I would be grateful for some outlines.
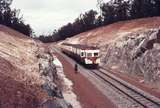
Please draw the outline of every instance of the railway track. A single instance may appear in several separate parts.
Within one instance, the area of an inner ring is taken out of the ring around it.
[[[125,97],[127,97],[127,99],[132,100],[133,104],[134,104],[132,108],[160,108],[160,99],[155,97],[155,96],[150,95],[150,94],[145,92],[130,84],[124,81],[117,77],[116,77],[112,74],[111,73],[109,69],[105,69],[101,67],[100,68],[99,70],[94,69],[96,70],[88,70],[89,71],[85,73],[91,74],[92,74],[96,77],[101,80],[103,80],[103,83],[106,83],[106,87],[111,87],[115,89],[112,89],[116,91],[121,94],[120,95],[120,96]],[[65,56],[66,59],[70,61],[71,60],[71,64],[74,66],[75,63],[72,60],[68,57],[60,53],[61,55]],[[129,108],[131,107],[126,107]],[[84,69],[83,71],[85,71]],[[91,71],[91,73],[89,72]],[[123,108],[122,106],[121,108]],[[108,85],[110,86],[107,86]]]
[[[106,69],[101,68],[98,70],[91,70],[92,73],[98,77],[111,86],[117,90],[121,93],[126,96],[130,99],[134,101],[134,104],[135,102],[137,104],[137,108],[139,108],[140,105],[143,108],[160,108],[160,99],[153,96],[143,91],[128,83],[116,77],[112,74],[109,72],[107,71],[111,71]]]

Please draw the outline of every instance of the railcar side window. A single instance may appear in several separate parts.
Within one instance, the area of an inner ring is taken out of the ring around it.
[[[94,56],[97,57],[98,57],[99,54],[98,53],[94,53]]]
[[[84,56],[84,52],[81,52],[81,56],[83,57]]]

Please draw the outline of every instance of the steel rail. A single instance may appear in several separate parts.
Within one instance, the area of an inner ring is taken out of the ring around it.
[[[90,71],[93,73],[104,81],[106,82],[115,88],[119,91],[124,94],[131,99],[140,105],[145,108],[160,108],[160,103],[157,102],[145,96],[141,93],[140,93],[127,85],[120,81],[116,79],[104,72],[100,70],[96,70],[98,72],[95,72],[95,70],[92,70]],[[128,94],[125,90],[121,89],[123,88],[126,87],[124,88],[130,90],[130,92],[133,92],[141,98],[137,99],[129,93]],[[149,102],[148,104],[143,104],[145,103],[144,100],[142,101],[144,102],[140,101],[143,99],[144,99],[148,101],[151,103],[151,106],[148,106]],[[109,71],[111,70],[104,69],[102,70]],[[158,106],[156,107],[152,107],[152,105]],[[119,84],[118,86],[116,86],[118,85],[113,82],[115,82]],[[117,87],[120,86],[121,85],[122,87]],[[106,78],[107,76],[108,78],[108,79]],[[99,74],[101,73],[102,75]]]

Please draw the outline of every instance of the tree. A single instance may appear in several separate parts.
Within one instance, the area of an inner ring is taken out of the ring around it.
[[[97,28],[98,27],[99,27],[103,25],[103,19],[101,15],[99,16],[97,17],[99,18],[97,18],[95,23]]]
[[[83,23],[85,26],[85,31],[88,30],[93,29],[95,26],[95,24],[97,12],[93,10],[91,10],[87,12],[83,15],[82,16]]]
[[[21,10],[17,9],[11,10],[10,6],[12,2],[12,0],[0,0],[0,24],[2,24],[12,28],[28,36],[31,36],[32,34],[32,30],[29,24],[25,24],[22,17],[19,17],[20,11]]]
[[[6,18],[8,13],[12,11],[11,10],[9,6],[11,5],[12,1],[13,0],[0,0],[0,23],[2,24],[6,24],[7,22],[6,21],[7,19]]]
[[[64,39],[73,35],[73,30],[72,25],[73,24],[69,23],[68,24],[62,27],[58,30],[59,34],[60,35],[62,39]]]
[[[154,4],[153,7],[153,12],[154,10],[153,15],[156,16],[160,16],[160,0],[153,0],[152,3]]]
[[[103,24],[104,22],[104,25],[110,24],[114,22],[115,22],[116,18],[115,20],[115,15],[116,11],[114,5],[110,2],[108,3],[103,3],[102,7],[101,8],[102,12],[102,16],[104,20]]]
[[[68,24],[63,26],[55,32],[52,35],[53,38],[50,38],[50,36],[48,36],[45,38],[51,40],[49,41],[61,40],[65,39],[86,31],[105,25],[111,24],[115,22],[132,19],[147,17],[154,16],[159,16],[160,14],[160,0],[112,0],[109,2],[105,3],[101,0],[98,0],[98,2],[97,6],[99,6],[100,12],[99,16],[97,18],[97,12],[93,10],[88,11],[83,14],[79,14],[81,15],[77,18],[75,20],[73,23],[68,23]]]
[[[134,0],[131,6],[131,15],[133,19],[136,18],[140,18],[154,16],[153,14],[154,12],[154,8],[153,10],[154,6],[154,5],[152,1],[154,0]]]
[[[116,0],[114,1],[115,13],[115,17],[117,18],[114,18],[118,21],[127,20],[129,17],[129,1],[123,0]]]

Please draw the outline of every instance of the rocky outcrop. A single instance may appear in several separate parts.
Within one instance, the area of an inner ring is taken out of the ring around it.
[[[144,76],[144,80],[147,81],[152,82],[152,81],[156,82],[160,81],[160,37],[160,29],[144,29],[146,30],[141,30],[123,35],[122,37],[115,40],[113,42],[109,43],[102,48],[103,52],[104,52],[102,55],[102,61],[104,65],[108,67],[120,69],[121,71],[136,75],[142,75]]]
[[[45,54],[38,55],[39,61],[39,68],[40,74],[42,78],[45,81],[43,85],[42,84],[42,89],[46,91],[47,93],[51,98],[49,99],[44,99],[44,101],[41,106],[41,108],[72,108],[72,106],[65,101],[60,88],[58,85],[59,81],[58,83],[58,76],[56,68],[54,64],[53,63],[53,59],[54,59],[51,54],[47,53],[43,53]]]

